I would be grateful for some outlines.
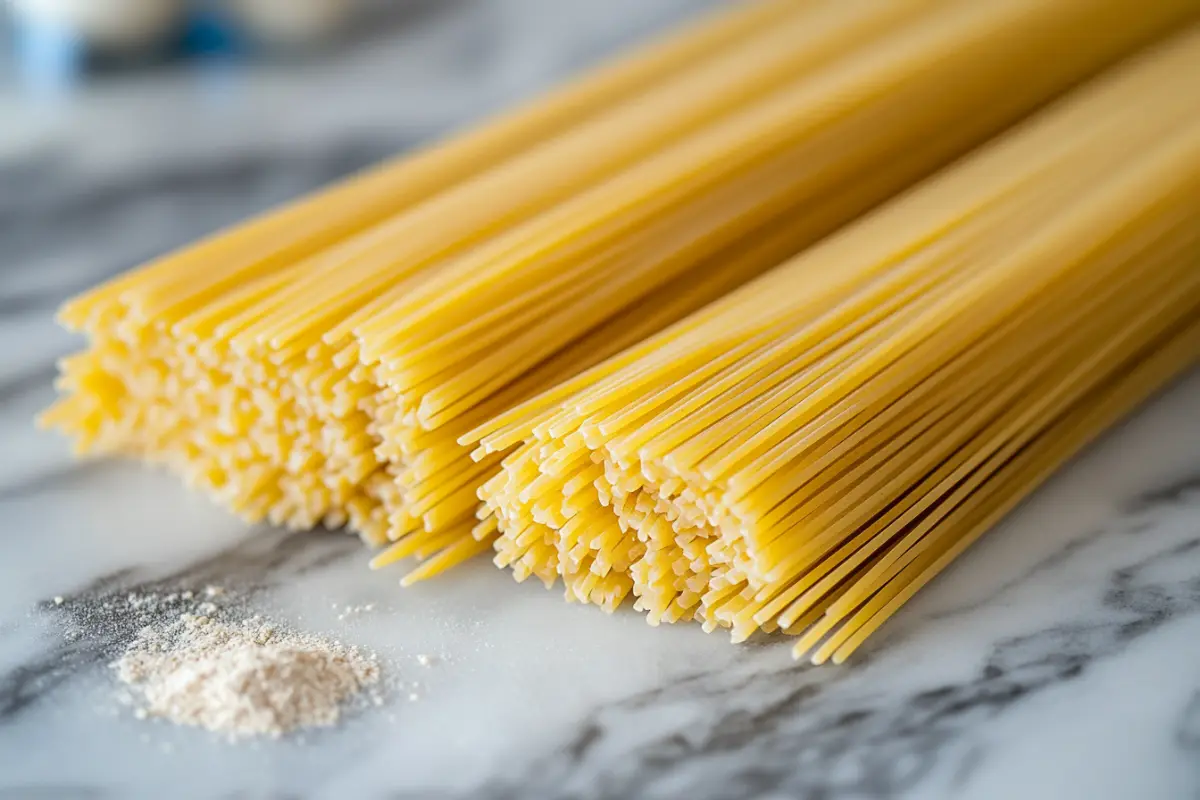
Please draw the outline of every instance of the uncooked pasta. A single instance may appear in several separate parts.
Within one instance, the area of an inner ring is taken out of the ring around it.
[[[565,581],[568,598],[612,609],[630,594],[653,623],[692,619],[744,639],[759,629],[797,635],[796,653],[841,662],[901,604],[1071,455],[1200,356],[1200,106],[1187,88],[1200,69],[1200,28],[1134,61],[805,253],[633,350],[462,437],[482,456],[520,444],[484,488],[488,513],[478,528],[496,541],[497,563],[548,582]]]
[[[1068,391],[1029,419],[1005,416],[996,431],[1038,432],[998,463],[948,462],[954,431],[973,429],[1044,391],[1137,301],[1132,290],[1067,300],[1095,270],[1062,266],[1044,254],[1008,255],[1003,247],[1026,238],[1064,247],[1089,240],[1067,224],[1173,142],[1190,94],[1166,66],[1162,83],[1108,78],[1144,116],[1118,114],[1116,101],[1076,100],[1007,142],[1037,139],[1042,152],[976,156],[969,164],[1001,162],[1002,176],[964,165],[947,173],[913,197],[934,198],[872,210],[1088,79],[1200,16],[1200,0],[764,0],[728,9],[510,113],[140,267],[66,304],[59,318],[89,337],[88,349],[61,362],[61,399],[42,419],[71,436],[79,453],[127,455],[165,466],[245,518],[294,527],[348,527],[380,547],[377,566],[414,556],[423,562],[403,579],[410,584],[491,549],[519,575],[566,581],[570,596],[613,607],[632,592],[653,621],[693,618],[746,635],[756,627],[795,629],[823,607],[810,592],[892,584],[893,571],[924,569],[953,546],[914,545],[890,561],[891,545],[855,545],[844,572],[826,556],[867,534],[893,545],[934,515],[934,506],[898,504],[914,481],[969,481],[958,469],[1006,471],[1028,452],[1065,453],[1076,445],[1053,422],[1095,394]],[[960,319],[955,310],[1005,308],[1024,280],[1050,287],[1019,322],[981,314]],[[972,524],[1005,505],[985,479],[965,520]],[[1003,255],[1024,278],[975,267]],[[972,350],[947,349],[941,328],[955,327]],[[1010,481],[1020,484],[1055,457],[1041,454]],[[1061,337],[1045,338],[1067,311],[1080,317]],[[866,214],[871,234],[832,233]],[[1123,349],[1080,380],[1106,375]],[[1116,414],[1100,401],[1079,419]],[[962,402],[946,399],[962,380]],[[986,153],[1021,149],[1001,142]]]

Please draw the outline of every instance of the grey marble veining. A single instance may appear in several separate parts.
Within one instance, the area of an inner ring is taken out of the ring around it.
[[[0,443],[0,798],[68,797],[709,798],[1200,798],[1200,373],[1189,376],[1081,457],[911,603],[846,667],[812,668],[792,662],[786,643],[767,636],[738,647],[686,625],[653,630],[630,612],[609,617],[512,580],[483,561],[416,589],[400,591],[394,573],[366,571],[366,555],[351,537],[244,527],[165,477],[125,463],[72,463],[62,441],[32,429],[30,418],[52,398],[53,359],[79,344],[53,326],[50,314],[64,297],[141,260],[496,108],[705,3],[674,0],[556,3],[549,0],[507,0],[497,3],[457,3],[405,30],[292,73],[266,69],[237,91],[223,126],[199,111],[183,74],[99,87],[64,117],[48,119],[2,94],[0,145]],[[236,747],[201,732],[136,720],[117,700],[109,662],[152,617],[121,604],[128,593],[195,591],[212,582],[227,586],[258,612],[376,649],[395,687],[386,705],[354,716],[338,729]],[[340,621],[335,605],[375,603],[375,612]],[[290,99],[276,110],[255,107],[265,97]]]

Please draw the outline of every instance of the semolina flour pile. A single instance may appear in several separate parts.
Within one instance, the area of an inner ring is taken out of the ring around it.
[[[138,717],[160,717],[178,724],[197,726],[237,739],[256,735],[279,736],[297,729],[335,725],[345,705],[363,698],[379,681],[380,671],[376,657],[357,648],[312,635],[280,630],[256,617],[237,622],[220,621],[204,614],[184,613],[168,623],[144,627],[114,666],[119,679],[132,688],[139,702]]]

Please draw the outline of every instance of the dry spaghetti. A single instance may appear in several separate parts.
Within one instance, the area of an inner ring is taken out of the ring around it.
[[[375,403],[376,428],[404,501],[389,517],[388,536],[398,542],[381,562],[409,554],[442,553],[408,580],[424,577],[484,549],[490,535],[473,520],[477,489],[497,465],[494,457],[471,466],[454,440],[470,427],[614,352],[615,348],[578,346],[581,338],[601,343],[619,338],[629,324],[626,309],[657,313],[655,291],[681,295],[714,263],[736,283],[750,278],[770,264],[756,261],[747,268],[722,251],[755,240],[765,226],[779,225],[792,236],[784,249],[798,250],[1040,102],[1057,87],[1115,53],[1123,36],[1089,38],[1090,49],[1072,49],[1072,64],[1051,56],[1088,16],[1091,23],[1127,16],[1133,7],[1007,2],[914,4],[906,18],[879,23],[879,5],[846,3],[816,7],[792,29],[782,28],[731,55],[721,72],[742,58],[764,58],[772,44],[793,60],[800,40],[830,44],[832,31],[871,31],[864,44],[809,68],[765,96],[528,222],[479,246],[419,284],[403,281],[323,337],[328,345],[347,335]],[[389,273],[370,264],[371,288]],[[944,87],[934,102],[927,99],[933,86]],[[696,86],[709,87],[715,79],[705,74]],[[890,13],[900,15],[905,4],[889,4]],[[662,313],[658,326],[678,317]]]
[[[548,582],[563,578],[569,598],[612,609],[631,593],[653,623],[691,619],[731,630],[737,641],[760,629],[798,634],[797,653],[840,662],[905,601],[1063,461],[1200,356],[1200,226],[1200,106],[1187,88],[1200,69],[1199,28],[1136,60],[797,258],[635,349],[464,437],[463,444],[481,441],[480,456],[521,443],[483,490],[489,512],[480,529],[498,532],[496,562]]]
[[[59,319],[89,335],[91,350],[62,363],[63,388],[71,393],[44,419],[71,434],[80,452],[135,455],[168,465],[250,520],[263,518],[304,528],[321,521],[336,526],[364,502],[360,488],[371,470],[356,470],[349,454],[364,435],[353,408],[343,418],[319,419],[308,401],[307,376],[296,365],[315,363],[320,371],[332,369],[327,360],[274,357],[250,361],[238,357],[225,340],[232,320],[303,276],[323,252],[352,252],[355,243],[370,244],[380,224],[632,97],[796,13],[798,2],[771,0],[727,12],[612,65],[524,108],[410,157],[402,158],[124,275],[64,306]],[[333,471],[345,474],[343,480],[328,478]]]
[[[1200,13],[1199,0],[895,0],[770,0],[729,11],[516,113],[227,232],[124,276],[66,305],[61,319],[89,335],[90,349],[62,363],[64,398],[43,417],[72,436],[81,451],[130,455],[166,465],[243,516],[299,527],[348,524],[373,543],[393,543],[378,563],[413,555],[429,560],[406,580],[425,578],[508,539],[536,544],[534,529],[512,531],[500,515],[477,520],[480,489],[492,502],[505,451],[529,438],[522,415],[545,411],[597,378],[574,376],[625,350],[605,371],[656,352],[638,343],[734,290],[950,161],[1052,98]],[[554,456],[554,434],[535,459],[522,447],[501,476],[539,525],[562,524],[606,469],[575,446]],[[598,548],[622,579],[578,587],[585,598],[600,584],[610,606],[632,586],[638,548],[619,536],[619,549]],[[895,314],[911,313],[959,277],[921,272]],[[844,347],[879,345],[901,322],[893,314],[848,337]],[[521,549],[517,563],[549,580],[559,572],[546,548]],[[534,502],[555,490],[540,468],[571,471],[563,508]],[[476,462],[458,439],[497,416]],[[616,479],[597,502],[646,504]],[[709,499],[688,495],[679,508],[694,517]],[[721,312],[720,304],[683,324],[686,330]],[[685,360],[652,380],[687,373]],[[750,575],[739,550],[733,577]]]

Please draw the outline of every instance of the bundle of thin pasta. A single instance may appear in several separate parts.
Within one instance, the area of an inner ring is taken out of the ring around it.
[[[692,618],[743,639],[759,629],[799,635],[795,652],[840,662],[904,602],[1075,452],[1200,357],[1200,103],[1191,87],[1200,69],[1200,28],[1195,28],[1127,63],[810,250],[662,333],[462,437],[481,457],[519,445],[485,487],[485,530],[499,530],[497,562],[524,576],[565,580],[568,598],[614,608],[631,592],[652,623]]]
[[[517,114],[134,272],[68,305],[62,319],[90,335],[91,349],[64,362],[62,386],[71,394],[45,416],[88,450],[131,454],[166,464],[243,515],[296,526],[349,524],[373,542],[396,541],[385,559],[438,554],[416,577],[432,574],[489,546],[497,531],[474,523],[478,489],[500,467],[498,451],[476,464],[455,440],[467,430],[672,323],[760,273],[933,170],[1048,99],[1199,12],[1200,0],[896,0],[775,0],[728,13]]]
[[[785,249],[800,249],[963,150],[1124,49],[1129,24],[1146,24],[1133,4],[987,0],[969,3],[888,3],[886,25],[879,3],[818,4],[807,14],[748,45],[747,52],[682,81],[711,103],[719,77],[744,59],[771,64],[806,57],[807,69],[776,82],[777,88],[685,137],[663,146],[625,170],[472,251],[419,284],[395,280],[387,259],[367,263],[361,274],[371,290],[392,282],[380,298],[327,332],[327,344],[346,336],[364,370],[383,453],[393,465],[403,504],[390,512],[388,536],[398,542],[379,563],[407,554],[442,551],[407,580],[429,576],[485,548],[496,532],[473,518],[479,486],[496,470],[497,454],[472,465],[456,439],[478,423],[614,352],[604,346],[630,325],[626,311],[655,314],[662,295],[681,294],[714,265],[746,281],[768,264],[757,260],[749,269],[729,255],[771,225],[791,234]],[[831,51],[840,31],[861,37],[865,43],[832,59],[812,54]],[[657,125],[667,102],[683,93],[673,85],[648,106]],[[582,338],[601,346],[576,347]],[[1090,36],[1075,39],[1085,24]]]
[[[338,525],[360,497],[357,481],[324,482],[315,462],[349,449],[362,437],[361,418],[350,412],[329,420],[318,419],[303,391],[324,374],[338,374],[326,353],[275,350],[266,358],[247,360],[228,345],[236,315],[248,313],[321,263],[351,254],[385,237],[387,221],[629,99],[798,13],[798,0],[764,0],[711,18],[481,127],[358,176],[122,276],[68,303],[59,314],[63,325],[88,334],[90,350],[63,361],[60,387],[69,394],[41,419],[73,436],[78,452],[133,455],[166,463],[244,516],[304,527],[323,520]]]
[[[548,142],[390,221],[381,237],[332,252],[275,297],[225,323],[236,349],[277,360],[280,349],[310,361],[313,347],[341,371],[308,369],[311,404],[324,419],[351,417],[333,441],[351,441],[349,482],[363,480],[367,491],[349,507],[353,524],[401,541],[387,558],[425,553],[459,542],[461,558],[479,548],[469,536],[477,500],[474,492],[496,463],[473,465],[454,440],[465,428],[428,433],[402,401],[409,388],[385,374],[397,349],[445,375],[467,351],[461,341],[493,345],[519,327],[533,300],[563,304],[600,285],[613,270],[630,264],[625,283],[587,294],[593,310],[575,321],[578,334],[596,328],[668,280],[675,283],[671,308],[656,310],[657,327],[642,327],[646,334],[713,299],[714,293],[689,290],[706,270],[727,287],[750,278],[810,241],[801,230],[787,227],[780,234],[792,243],[783,250],[711,265],[711,256],[732,240],[716,241],[705,231],[742,208],[744,242],[788,209],[780,204],[748,216],[736,185],[707,197],[707,216],[665,216],[651,229],[629,237],[623,250],[607,253],[609,273],[596,267],[584,282],[565,271],[531,288],[529,296],[484,305],[464,326],[450,330],[457,313],[447,312],[419,331],[399,315],[399,302],[416,302],[422,284],[443,276],[436,287],[457,287],[456,275],[549,227],[574,208],[594,206],[590,195],[711,130],[727,128],[729,117],[744,115],[781,91],[811,81],[811,74],[867,47],[900,24],[934,17],[944,0],[909,0],[884,6],[870,0],[848,3],[814,2],[799,4],[773,27],[706,60]],[[949,144],[933,142],[803,224],[809,229],[835,212],[842,216],[824,223],[825,231],[946,160]],[[538,375],[519,375],[476,396],[471,412],[476,421],[579,369],[561,358],[541,365]],[[601,349],[574,346],[575,360],[588,365],[612,352],[607,343],[628,336],[592,330],[589,340]],[[992,113],[948,139],[979,139],[978,128],[995,123]],[[329,460],[326,481],[342,481],[347,474]],[[395,342],[397,329],[430,335]],[[572,341],[560,335],[554,348]],[[475,249],[456,262],[449,258]]]

